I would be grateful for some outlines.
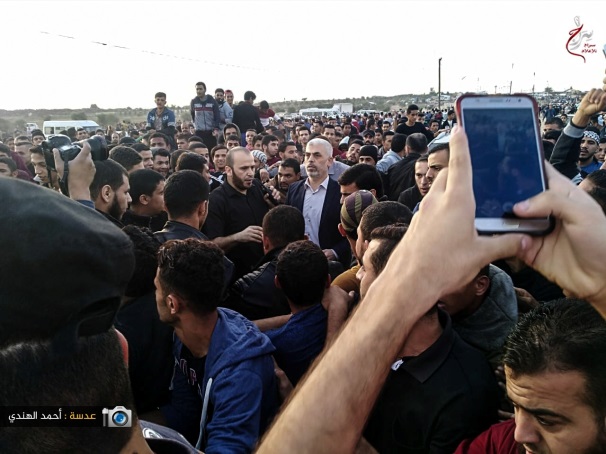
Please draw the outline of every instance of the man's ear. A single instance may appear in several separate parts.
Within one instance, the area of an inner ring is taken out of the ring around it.
[[[166,298],[166,302],[168,307],[171,314],[176,314],[183,310],[184,306],[184,302],[181,298],[181,297],[175,294],[171,293]]]
[[[489,290],[490,286],[490,280],[488,276],[480,276],[475,279],[474,286],[474,291],[476,296],[482,296]]]
[[[266,235],[262,233],[262,243],[264,251],[269,251],[270,247],[270,243],[269,239]]]
[[[274,278],[274,284],[276,288],[280,289],[282,288],[278,277],[277,274]]]
[[[139,197],[139,203],[142,205],[148,205],[150,200],[150,197],[144,194],[141,194]]]
[[[110,203],[113,193],[113,191],[110,185],[105,185],[101,188],[100,195],[101,199],[106,203]]]
[[[198,213],[200,217],[205,217],[208,212],[208,200],[207,200],[200,203],[198,209]]]

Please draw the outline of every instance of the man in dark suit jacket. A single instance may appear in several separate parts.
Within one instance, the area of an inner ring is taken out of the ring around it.
[[[305,220],[305,231],[311,241],[319,245],[329,260],[339,262],[348,270],[351,259],[351,252],[348,242],[338,231],[338,225],[340,221],[340,187],[338,183],[328,177],[328,170],[333,161],[332,154],[332,147],[329,142],[321,138],[317,138],[310,141],[307,145],[304,164],[307,174],[307,178],[290,185],[287,196],[286,204],[295,207],[301,211]]]

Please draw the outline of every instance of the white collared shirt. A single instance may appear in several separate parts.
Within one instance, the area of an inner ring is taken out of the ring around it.
[[[304,182],[305,192],[303,208],[303,214],[305,222],[305,232],[309,239],[311,241],[320,247],[319,236],[319,230],[322,211],[327,191],[329,178],[328,175],[318,188],[314,191],[309,183],[309,178]]]

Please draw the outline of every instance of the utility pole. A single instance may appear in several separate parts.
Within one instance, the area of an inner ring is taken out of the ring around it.
[[[442,58],[439,58],[438,63],[439,63],[438,72],[438,107],[441,112],[441,62]]]

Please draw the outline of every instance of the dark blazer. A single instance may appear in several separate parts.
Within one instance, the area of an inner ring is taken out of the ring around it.
[[[340,222],[340,211],[341,207],[340,200],[341,197],[339,184],[329,177],[327,191],[322,211],[318,235],[321,249],[332,249],[337,253],[339,260],[347,270],[350,266],[351,258],[351,248],[346,238],[341,235],[338,229],[338,225]],[[305,184],[306,178],[290,185],[288,190],[286,204],[294,207],[303,212],[303,208],[305,196]]]

